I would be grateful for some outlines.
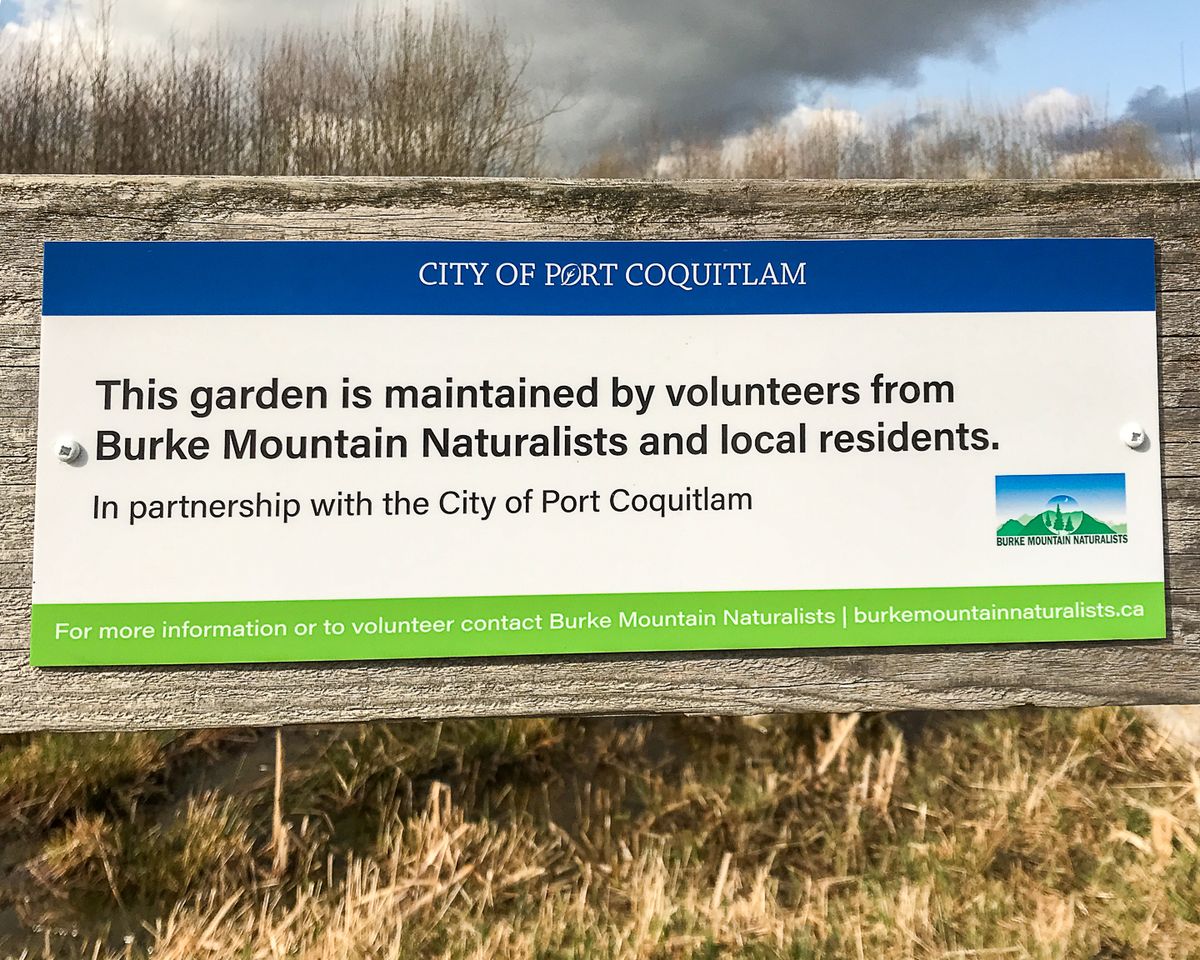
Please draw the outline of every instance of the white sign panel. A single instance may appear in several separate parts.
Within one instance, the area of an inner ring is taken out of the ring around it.
[[[47,243],[37,484],[32,659],[36,665],[230,662],[1154,638],[1165,634],[1153,247],[1149,240],[471,243],[467,242]]]

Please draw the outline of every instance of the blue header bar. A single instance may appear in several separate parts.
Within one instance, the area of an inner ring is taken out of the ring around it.
[[[1090,311],[1155,310],[1154,244],[1150,239],[933,239],[925,240],[673,241],[242,241],[46,242],[43,307],[44,315],[619,315]]]

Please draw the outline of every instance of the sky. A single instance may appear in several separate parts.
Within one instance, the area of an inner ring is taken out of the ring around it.
[[[935,57],[922,60],[920,81],[909,89],[898,89],[888,84],[831,85],[825,94],[840,103],[862,109],[895,103],[914,103],[919,99],[957,98],[967,95],[1006,102],[1058,87],[1088,98],[1114,116],[1120,114],[1137,91],[1162,85],[1172,96],[1181,92],[1180,55],[1182,45],[1189,88],[1200,84],[1200,0],[1074,0],[1047,8],[1026,27],[993,37],[991,52],[980,62],[967,57]]]
[[[1200,134],[1200,0],[639,0],[370,0],[388,10],[408,2],[425,9],[446,1],[478,17],[495,17],[530,58],[527,76],[546,102],[562,107],[548,124],[547,147],[567,166],[613,139],[652,127],[662,134],[697,139],[729,138],[761,123],[799,116],[811,106],[911,114],[940,102],[1071,104],[1083,96],[1111,120],[1127,115],[1153,124],[1165,138],[1177,137],[1184,113],[1180,69],[1181,44],[1192,95],[1193,128]],[[113,35],[141,43],[220,29],[227,36],[249,35],[281,26],[335,25],[348,9],[348,0],[115,0]],[[63,24],[66,10],[73,9],[77,23],[98,0],[0,0],[0,21],[9,33]]]

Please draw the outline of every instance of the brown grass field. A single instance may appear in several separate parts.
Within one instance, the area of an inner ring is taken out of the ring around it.
[[[1099,709],[971,714],[418,722],[284,731],[278,789],[272,731],[7,737],[0,751],[0,957],[483,958],[534,960],[625,958],[1089,958],[1200,957],[1200,774],[1195,761],[1132,711]]]

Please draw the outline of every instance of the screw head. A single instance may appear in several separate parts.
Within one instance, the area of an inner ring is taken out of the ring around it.
[[[1145,444],[1148,438],[1144,429],[1137,422],[1131,422],[1124,424],[1121,428],[1120,433],[1122,441],[1131,449],[1139,449]]]
[[[79,457],[82,452],[82,448],[78,441],[68,437],[66,438],[60,438],[55,445],[55,450],[57,458],[64,463],[72,463]]]

